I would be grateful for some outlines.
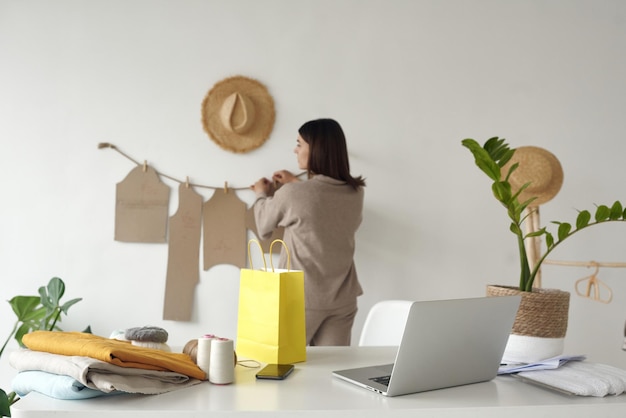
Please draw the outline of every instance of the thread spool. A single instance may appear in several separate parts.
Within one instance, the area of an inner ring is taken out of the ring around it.
[[[207,376],[207,380],[209,378],[211,357],[211,352],[212,342],[216,337],[212,335],[205,335],[198,339],[197,351],[196,355],[197,359],[197,364],[200,369],[204,371]]]
[[[189,355],[189,356],[194,363],[197,364],[197,353],[198,339],[192,339],[187,342],[184,347],[182,352],[185,354]]]
[[[232,340],[227,338],[214,338],[211,342],[210,355],[209,376],[209,380],[211,383],[223,385],[232,383],[234,380],[234,364],[233,360],[234,344]]]

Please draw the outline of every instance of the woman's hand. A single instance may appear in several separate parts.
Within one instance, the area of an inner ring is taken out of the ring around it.
[[[257,196],[262,195],[266,196],[270,193],[271,181],[264,177],[260,179],[250,187],[255,193]]]
[[[272,179],[276,182],[281,184],[285,184],[298,181],[300,180],[293,174],[289,171],[285,170],[279,170],[274,173]]]

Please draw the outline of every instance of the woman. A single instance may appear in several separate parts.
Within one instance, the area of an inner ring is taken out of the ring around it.
[[[355,234],[361,222],[365,181],[362,177],[351,177],[345,136],[340,125],[332,119],[318,119],[306,123],[300,127],[295,151],[299,168],[307,171],[308,179],[303,181],[285,169],[274,173],[273,178],[281,187],[270,197],[272,183],[266,178],[259,179],[252,187],[258,198],[254,206],[257,230],[262,239],[269,238],[274,228],[284,227],[283,239],[290,251],[292,269],[304,270],[305,288],[306,332],[308,345],[350,345],[352,327],[357,310],[357,296],[362,294],[353,259],[355,248]],[[280,267],[286,268],[286,253],[282,251],[280,261]]]

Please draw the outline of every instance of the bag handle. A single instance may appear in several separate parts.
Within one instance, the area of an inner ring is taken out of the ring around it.
[[[288,248],[286,244],[283,240],[279,239],[275,239],[270,245],[270,251],[269,249],[270,255],[270,263],[272,270],[274,273],[273,258],[271,257],[272,253],[272,249],[275,243],[279,242],[283,247],[286,252],[287,256],[287,270],[290,271],[290,253]]]
[[[252,242],[256,243],[260,250],[262,257],[264,266],[264,270],[267,270],[267,267],[265,258],[263,250],[259,241],[255,239],[251,239],[248,243],[248,258],[251,270],[252,268],[253,270],[253,264],[251,255],[250,246]]]
[[[275,243],[279,242],[283,247],[286,252],[287,256],[287,270],[290,271],[290,253],[288,248],[286,244],[283,240],[279,239],[275,239],[275,240],[271,242],[269,251],[270,257],[270,265],[273,273],[275,271],[273,264],[272,250]],[[267,266],[263,250],[261,245],[258,240],[254,239],[250,239],[248,243],[248,258],[251,270],[253,269],[253,265],[250,248],[252,242],[256,243],[259,248],[261,252],[264,266],[264,270],[267,271]]]

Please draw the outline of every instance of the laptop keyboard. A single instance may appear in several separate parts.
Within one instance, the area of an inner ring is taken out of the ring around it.
[[[377,383],[381,384],[385,386],[388,386],[391,375],[387,375],[385,376],[371,378],[368,379],[371,380]]]

